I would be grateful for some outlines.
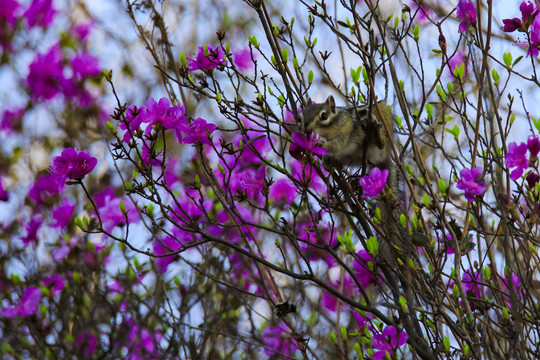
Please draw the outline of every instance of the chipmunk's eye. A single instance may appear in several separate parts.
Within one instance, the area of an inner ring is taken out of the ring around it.
[[[326,112],[322,112],[320,117],[322,121],[324,121],[328,119],[328,116]]]

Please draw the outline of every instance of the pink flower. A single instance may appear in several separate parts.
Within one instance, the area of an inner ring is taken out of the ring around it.
[[[36,311],[39,303],[41,299],[42,295],[41,289],[38,287],[27,287],[22,297],[16,305],[5,307],[0,310],[0,316],[9,318],[13,318],[18,315],[23,316],[23,317],[33,315]]]
[[[15,23],[17,19],[17,15],[16,14],[17,10],[20,6],[20,5],[17,1],[13,0],[2,0],[0,3],[0,20],[4,20],[9,24],[13,26]]]
[[[318,145],[319,141],[319,138],[317,134],[308,135],[301,133],[292,133],[291,137],[293,141],[290,146],[289,152],[294,158],[298,160],[303,158],[304,150],[307,150],[307,152],[312,153],[319,155],[326,155],[328,150]]]
[[[477,167],[473,169],[462,169],[460,173],[461,179],[457,183],[457,188],[465,191],[465,196],[468,201],[475,201],[475,196],[479,196],[483,194],[487,188],[487,184],[483,181],[483,171],[482,167]]]
[[[52,227],[65,228],[69,224],[72,219],[73,212],[75,209],[75,204],[66,199],[63,202],[52,210],[52,217],[55,221]]]
[[[7,202],[9,199],[9,194],[4,188],[2,183],[2,179],[0,176],[0,201]]]
[[[185,132],[187,136],[184,138],[183,142],[187,144],[211,144],[210,139],[211,134],[216,130],[216,125],[209,123],[205,120],[201,118],[197,118],[190,124],[189,128],[186,128]]]
[[[78,54],[70,60],[71,66],[73,70],[75,78],[79,79],[83,79],[88,77],[95,76],[101,74],[101,69],[99,65],[99,60],[95,57],[86,52],[81,52],[83,53]]]
[[[520,10],[522,14],[522,18],[503,19],[504,26],[500,28],[503,32],[512,32],[516,30],[523,32],[527,32],[530,25],[531,25],[539,11],[537,7],[533,3],[529,2],[523,1],[520,6]]]
[[[65,282],[60,275],[56,274],[55,274],[43,280],[43,284],[47,287],[52,287],[52,295],[54,296],[60,292],[62,291],[65,286]]]
[[[129,143],[132,139],[132,135],[135,131],[139,129],[143,121],[143,116],[141,115],[142,109],[136,108],[138,107],[134,105],[130,105],[126,110],[125,115],[126,121],[120,122],[119,127],[124,130],[129,130],[124,134],[123,139],[124,143]]]
[[[369,254],[366,250],[361,250],[358,254],[359,259],[353,263],[353,267],[356,272],[356,275],[362,287],[365,288],[371,284],[376,282],[376,279],[373,274],[369,269],[368,264],[369,262],[373,262],[373,260]]]
[[[187,127],[187,119],[185,116],[185,109],[182,104],[178,104],[176,107],[171,105],[168,98],[163,97],[157,102],[152,98],[148,99],[140,110],[139,119],[135,121],[141,121],[150,125],[145,132],[147,135],[153,127],[151,126],[160,125],[165,129],[172,129],[176,131],[176,135],[179,142],[182,142],[182,136],[181,131],[186,131]]]
[[[97,163],[97,158],[91,157],[87,150],[78,151],[73,148],[66,148],[61,155],[54,158],[49,170],[51,174],[57,177],[59,182],[63,182],[66,178],[73,179],[80,179],[82,178],[93,170]]]
[[[459,33],[465,32],[468,28],[476,23],[476,9],[473,2],[468,1],[464,0],[460,0],[457,7],[457,17],[461,22],[459,26]]]
[[[274,205],[290,205],[294,200],[296,196],[296,188],[288,178],[282,178],[277,180],[270,186],[269,193],[269,197],[274,201]]]
[[[540,19],[535,18],[530,29],[529,41],[515,41],[515,45],[524,47],[528,47],[527,56],[531,55],[535,57],[538,56],[540,45]]]
[[[46,201],[52,196],[58,194],[62,191],[63,185],[57,181],[57,177],[52,175],[45,175],[47,176],[42,176],[36,180],[29,192],[28,197],[34,201],[37,206],[41,205]]]
[[[249,48],[247,47],[233,53],[233,59],[234,63],[239,70],[244,71],[250,70],[250,69],[254,67],[254,64],[251,56],[251,52]]]
[[[225,55],[223,48],[219,47],[217,49],[213,46],[209,45],[205,45],[198,48],[196,58],[189,58],[189,71],[200,70],[210,70],[222,66],[226,64]],[[205,46],[207,51],[205,56]]]
[[[524,170],[529,167],[529,163],[526,157],[527,148],[527,144],[523,143],[519,145],[515,142],[511,142],[508,147],[508,152],[505,158],[505,163],[508,168],[512,168],[517,167],[510,173],[510,178],[515,181],[522,176]]]
[[[25,225],[26,235],[21,239],[25,245],[28,245],[32,243],[36,243],[39,241],[38,236],[38,232],[43,222],[43,220],[37,216],[35,216]]]
[[[26,11],[23,16],[25,17],[30,28],[36,26],[40,26],[45,27],[51,23],[57,11],[52,7],[52,0],[32,0],[30,7]]]
[[[284,354],[292,357],[296,350],[296,347],[293,343],[292,339],[283,329],[287,327],[283,322],[274,327],[268,327],[263,331],[262,336],[265,346],[264,351],[266,355],[270,356],[280,354]],[[288,359],[291,357],[285,357]]]
[[[389,170],[385,169],[381,171],[379,168],[375,167],[371,171],[369,175],[361,178],[359,182],[364,191],[361,197],[373,197],[378,195],[384,188],[386,184],[389,172]]]
[[[398,337],[397,329],[393,326],[390,325],[385,327],[381,335],[376,334],[372,336],[371,341],[374,348],[380,350],[373,354],[373,360],[380,360],[384,359],[387,353],[391,355],[401,346],[405,344],[408,338],[406,331],[401,331]]]
[[[140,222],[140,217],[137,208],[130,199],[123,200],[114,196],[113,188],[109,188],[104,191],[95,195],[94,199],[103,223],[103,228],[107,231],[112,231],[117,226],[123,226],[127,222],[130,224]],[[123,202],[126,210],[127,216],[123,214],[120,208],[120,201]]]
[[[155,241],[153,245],[153,253],[156,255],[162,255],[172,253],[177,251],[181,249],[182,243],[178,240],[170,236],[166,236],[165,238],[161,239]],[[169,255],[171,256],[159,257],[156,258],[156,264],[158,268],[162,274],[166,272],[168,265],[174,261],[178,257],[174,255]]]
[[[461,51],[457,51],[449,60],[448,62],[448,66],[450,67],[451,72],[451,76],[454,77],[455,71],[455,69],[461,66],[461,64],[464,64],[464,70],[463,75],[467,74],[467,70],[468,60],[465,54]]]
[[[88,22],[74,25],[72,29],[71,28],[71,33],[75,35],[78,38],[84,43],[86,43],[88,38],[88,36],[94,25],[95,24],[91,21]]]
[[[19,130],[22,126],[22,120],[25,113],[25,108],[17,108],[19,109],[7,110],[4,111],[0,120],[0,131],[5,131],[7,134],[14,130]]]
[[[62,91],[62,85],[65,80],[62,62],[62,53],[58,44],[50,48],[48,52],[44,54],[38,54],[29,67],[29,72],[26,81],[32,91],[33,98],[42,98],[46,100],[52,99],[54,97]]]

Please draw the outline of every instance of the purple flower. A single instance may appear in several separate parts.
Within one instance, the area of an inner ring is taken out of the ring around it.
[[[94,199],[103,223],[103,228],[107,231],[111,231],[117,226],[126,225],[126,217],[122,212],[120,208],[120,202],[122,199],[115,197],[112,188],[109,188],[104,191],[95,195]],[[127,220],[130,224],[140,222],[140,217],[136,207],[131,200],[128,199],[123,201],[127,215]]]
[[[176,107],[171,105],[169,99],[163,96],[157,103],[153,98],[149,98],[141,109],[142,122],[148,123],[153,126],[156,125],[160,125],[167,129],[171,129],[184,128],[186,119],[185,115],[185,109],[183,105],[179,104]]]
[[[529,160],[530,162],[534,160],[537,156],[540,151],[540,139],[536,136],[530,136],[527,141],[527,148],[530,152],[530,156]]]
[[[244,71],[250,70],[254,65],[253,61],[251,57],[251,53],[250,48],[246,47],[233,53],[233,59],[234,63],[239,70]]]
[[[523,1],[520,6],[520,10],[522,14],[522,18],[503,19],[504,26],[500,28],[503,32],[512,32],[516,30],[523,32],[527,32],[529,27],[534,20],[539,11],[537,7],[533,3],[529,2]]]
[[[99,65],[99,60],[95,57],[86,52],[83,52],[73,57],[70,61],[72,69],[73,69],[74,77],[80,80],[88,77],[95,76],[101,74],[101,69]]]
[[[0,178],[0,201],[7,202],[9,199],[9,194],[4,188],[2,182],[2,178]]]
[[[464,64],[464,70],[463,75],[467,74],[468,60],[465,54],[461,51],[457,51],[448,61],[448,65],[451,71],[451,76],[455,78],[455,70],[456,68],[461,66],[461,64]]]
[[[125,115],[126,119],[125,123],[124,121],[120,122],[119,127],[124,130],[129,130],[124,134],[123,139],[124,143],[129,143],[132,139],[132,133],[135,133],[139,129],[141,124],[143,121],[143,116],[141,115],[142,109],[136,108],[138,107],[134,105],[130,105],[127,109]]]
[[[255,199],[259,199],[263,190],[267,187],[265,179],[266,167],[262,166],[256,173],[252,168],[247,168],[239,174],[239,180],[242,187],[247,193],[251,197]]]
[[[361,197],[373,197],[378,195],[384,188],[386,184],[389,172],[389,170],[385,169],[381,171],[379,168],[375,167],[371,171],[369,175],[361,178],[359,182],[364,191]]]
[[[176,135],[179,142],[182,142],[182,136],[181,131],[186,131],[187,127],[187,119],[185,116],[185,109],[183,105],[179,104],[176,106],[170,106],[170,102],[168,98],[163,97],[157,103],[153,98],[149,98],[141,109],[139,115],[140,119],[135,121],[141,121],[150,125],[146,130],[145,134],[148,134],[154,125],[160,125],[165,129],[173,129],[176,131]]]
[[[528,47],[527,56],[531,55],[535,57],[538,56],[540,45],[540,19],[535,17],[535,19],[532,24],[530,28],[530,32],[529,41],[515,41],[515,45],[524,47]]]
[[[184,143],[189,144],[211,144],[210,140],[210,136],[216,129],[216,125],[209,123],[205,120],[201,118],[197,118],[191,123],[189,127],[184,131],[187,136],[183,139]]]
[[[66,178],[73,179],[80,179],[82,178],[93,170],[97,163],[97,158],[91,157],[87,150],[78,151],[73,148],[66,148],[61,155],[54,158],[49,170],[51,174],[57,177],[59,181],[63,182]]]
[[[527,149],[527,144],[523,143],[519,145],[515,142],[511,142],[508,147],[508,152],[505,158],[505,163],[508,168],[512,168],[517,167],[510,173],[510,178],[515,181],[522,176],[523,172],[529,165],[526,155]]]
[[[88,36],[94,25],[95,24],[91,21],[88,22],[74,25],[72,29],[71,28],[71,33],[75,35],[78,38],[84,43],[86,43],[88,38]]]
[[[475,201],[475,196],[479,196],[483,194],[487,188],[487,184],[483,181],[483,171],[482,167],[477,167],[473,169],[462,169],[460,173],[461,178],[457,183],[457,188],[465,191],[465,196],[468,201]]]
[[[226,64],[225,55],[223,48],[219,47],[217,49],[213,46],[209,45],[205,45],[198,48],[196,58],[189,58],[189,71],[200,70],[210,70],[222,66]],[[205,47],[207,51],[205,56]]]
[[[52,210],[52,217],[55,221],[52,227],[64,228],[68,225],[72,218],[73,212],[75,209],[75,205],[68,200],[66,198],[63,202]]]
[[[0,310],[0,316],[9,318],[13,318],[18,315],[25,317],[25,316],[29,316],[35,313],[42,296],[42,290],[38,287],[27,287],[22,297],[16,305],[5,307]]]
[[[319,146],[319,138],[317,134],[308,135],[301,133],[292,133],[291,137],[293,141],[290,146],[289,152],[294,158],[298,160],[303,158],[304,150],[311,152],[318,155],[326,155],[328,151],[324,148]]]
[[[527,185],[530,189],[534,188],[536,185],[540,180],[540,175],[535,172],[530,172],[526,177]]]
[[[286,327],[285,323],[280,323],[277,327],[268,327],[263,331],[262,336],[265,346],[264,351],[266,355],[271,356],[278,353],[289,355],[293,355],[296,349],[292,341],[292,338],[282,329]]]
[[[40,26],[45,27],[51,23],[57,11],[52,7],[52,0],[32,0],[30,7],[26,11],[23,16],[25,17],[30,28],[36,26]]]
[[[30,190],[28,195],[35,203],[38,206],[44,203],[50,196],[58,194],[62,191],[63,184],[58,182],[56,176],[51,175],[47,175],[39,178],[34,184]]]
[[[25,245],[29,245],[31,243],[37,243],[39,239],[38,240],[38,235],[37,233],[39,230],[43,222],[43,220],[36,216],[35,216],[25,225],[26,235],[21,239]]]
[[[83,354],[90,357],[96,353],[97,345],[99,341],[98,338],[93,335],[91,330],[86,330],[79,334],[75,342],[75,346],[83,350]]]
[[[290,205],[294,200],[296,196],[296,188],[288,178],[282,178],[277,180],[270,186],[269,193],[269,197],[274,201],[274,205]]]
[[[52,295],[54,296],[60,292],[62,291],[65,286],[65,282],[60,275],[56,274],[55,274],[43,280],[43,284],[47,287],[52,287]]]
[[[29,67],[29,73],[26,80],[30,88],[31,88],[33,97],[38,99],[41,98],[48,100],[54,97],[61,92],[63,83],[65,80],[63,72],[62,59],[62,53],[58,44],[50,48],[48,52],[43,54],[38,54]]]
[[[153,253],[156,255],[162,255],[171,253],[180,250],[183,244],[178,240],[170,236],[155,241],[153,245]],[[156,259],[156,264],[158,268],[162,274],[166,272],[168,265],[174,261],[178,257],[174,255],[170,255],[172,256],[158,257]]]
[[[401,331],[398,337],[397,329],[393,326],[390,325],[385,327],[381,335],[377,334],[372,336],[371,341],[374,348],[380,350],[373,354],[373,360],[383,360],[387,353],[391,355],[401,346],[405,344],[408,338],[406,331]]]
[[[4,111],[0,120],[0,131],[4,131],[8,133],[14,130],[19,130],[22,125],[22,120],[25,113],[25,108],[18,108],[20,109],[6,110]]]
[[[4,0],[0,1],[0,20],[4,20],[8,23],[13,26],[16,22],[17,18],[16,12],[20,5],[17,1],[13,0]],[[1,35],[1,31],[0,29],[0,33]]]
[[[468,28],[476,23],[476,9],[473,3],[465,0],[460,0],[457,7],[457,14],[456,12],[457,17],[461,22],[459,26],[459,32],[461,33],[467,31]]]
[[[376,282],[376,279],[373,274],[369,269],[368,264],[369,262],[373,262],[373,260],[369,254],[366,250],[361,250],[358,254],[359,259],[354,262],[353,267],[356,272],[356,275],[362,287],[365,288],[371,284]]]

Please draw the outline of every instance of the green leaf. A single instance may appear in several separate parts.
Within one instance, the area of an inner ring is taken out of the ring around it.
[[[345,327],[343,325],[341,328],[341,335],[343,340],[346,341],[347,339],[347,331]]]
[[[85,229],[85,227],[82,220],[78,217],[77,216],[74,220],[75,224],[82,230],[84,231]]]
[[[287,62],[288,60],[288,52],[287,48],[283,48],[285,49],[282,49],[282,56],[283,62]]]
[[[124,215],[127,215],[127,213],[125,205],[122,201],[121,202],[120,200],[119,207],[121,211]]]
[[[399,299],[400,304],[402,309],[404,313],[408,313],[408,309],[406,299],[402,296],[400,296]]]
[[[446,352],[449,352],[450,348],[450,340],[449,338],[445,336],[443,339],[444,348]]]
[[[433,116],[433,106],[431,104],[427,104],[426,106],[426,110],[428,117],[428,118],[432,118]]]
[[[248,35],[248,39],[249,43],[253,45],[256,48],[260,47],[259,46],[259,44],[255,35],[251,36]]]
[[[506,66],[510,67],[512,63],[512,54],[510,53],[504,53],[503,56],[503,60]]]
[[[453,135],[455,140],[456,140],[457,142],[460,131],[458,125],[454,125],[453,129],[445,128],[445,130]]]
[[[314,74],[312,70],[310,70],[308,74],[308,81],[310,85],[312,83],[314,78]]]
[[[186,54],[182,53],[179,56],[180,61],[183,67],[185,67],[187,64],[187,59]]]
[[[440,189],[443,196],[446,196],[447,194],[448,185],[445,183],[444,179],[440,178],[438,180],[438,185]]]
[[[452,94],[453,92],[453,84],[454,83],[451,82],[447,83],[447,88],[449,93]]]
[[[419,37],[420,25],[418,24],[411,30],[414,36],[414,40],[417,41],[419,40]]]
[[[195,178],[195,185],[197,189],[200,189],[201,186],[200,179],[199,175],[196,175]]]
[[[493,69],[492,72],[492,77],[496,86],[497,85],[499,84],[499,79],[500,79],[499,75],[495,69]]]
[[[379,252],[379,245],[377,239],[374,237],[372,236],[368,238],[366,243],[368,252],[371,255],[377,255]]]
[[[401,214],[400,217],[400,223],[402,227],[402,228],[406,229],[407,227],[407,219],[405,215],[403,214]]]
[[[486,279],[487,280],[489,281],[491,277],[491,271],[488,267],[484,267],[486,268],[483,268],[483,273]]]

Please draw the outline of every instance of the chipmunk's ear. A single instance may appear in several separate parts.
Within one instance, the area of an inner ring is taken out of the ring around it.
[[[325,103],[327,111],[332,112],[330,113],[335,113],[335,101],[332,95],[330,95],[327,99]]]

